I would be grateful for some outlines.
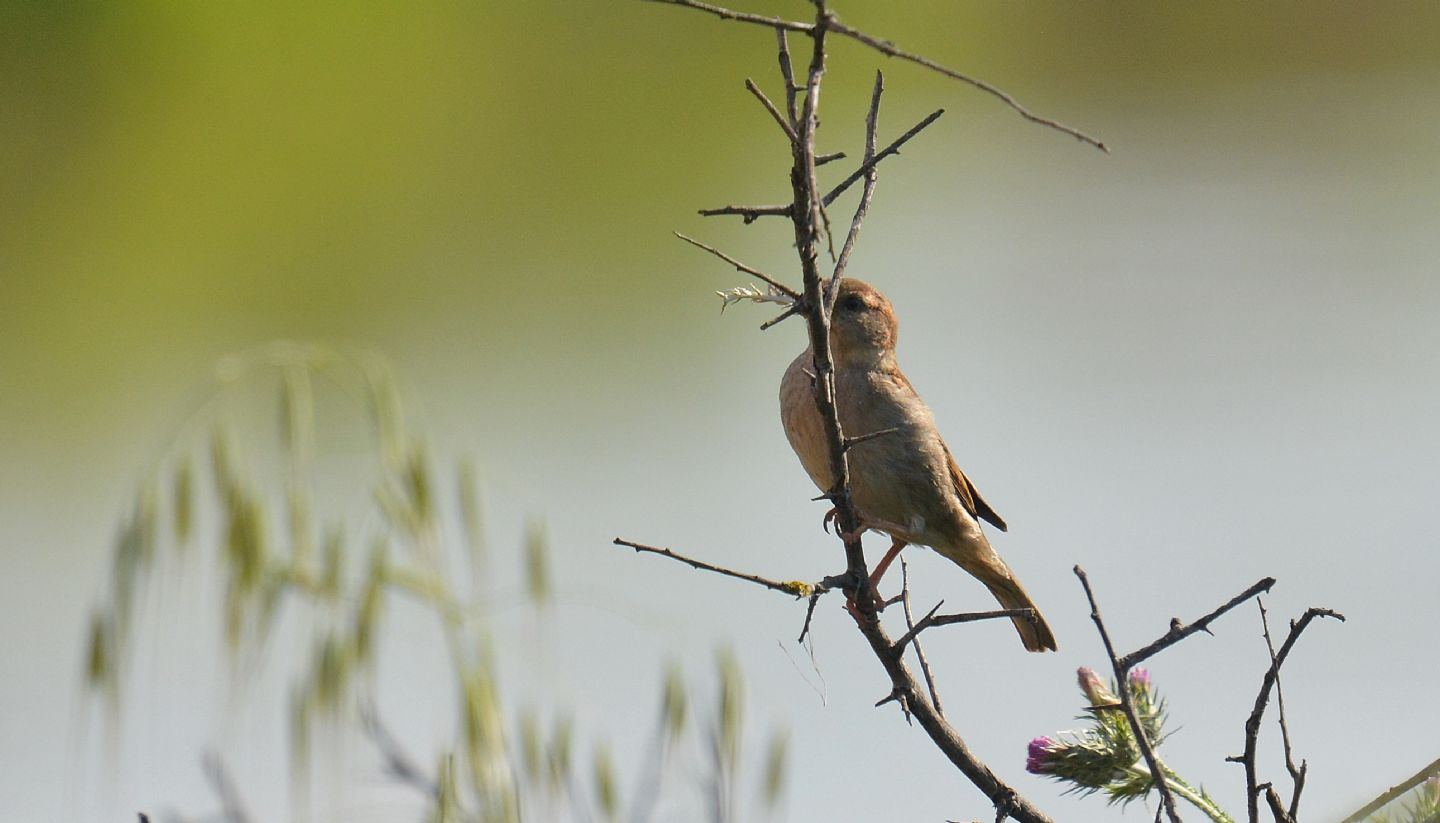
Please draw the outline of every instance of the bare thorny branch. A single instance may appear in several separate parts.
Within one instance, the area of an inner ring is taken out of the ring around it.
[[[877,165],[938,118],[944,110],[937,110],[883,148],[877,149],[878,115],[885,84],[877,71],[866,122],[866,141],[863,162],[840,183],[822,194],[815,172],[822,159],[815,148],[821,87],[826,67],[827,37],[832,33],[855,40],[883,53],[922,65],[992,93],[1028,119],[1068,133],[1103,149],[1103,145],[1069,128],[1035,116],[1000,90],[840,23],[823,0],[815,0],[815,21],[805,23],[730,10],[694,0],[659,0],[709,13],[721,18],[771,27],[776,33],[780,76],[784,84],[783,108],[770,100],[752,79],[745,85],[783,132],[791,150],[791,202],[777,206],[731,206],[701,214],[736,214],[750,222],[765,214],[790,218],[803,284],[796,294],[767,276],[700,242],[681,237],[795,298],[795,305],[764,327],[796,314],[806,317],[818,406],[830,448],[831,471],[838,483],[825,496],[835,506],[835,522],[845,547],[846,571],[807,587],[726,569],[673,552],[617,538],[616,543],[795,596],[810,595],[802,643],[818,598],[832,588],[843,588],[851,605],[851,615],[891,678],[892,690],[881,703],[895,702],[927,731],[933,742],[994,803],[999,820],[1009,816],[1026,823],[1048,823],[1048,818],[996,777],[985,764],[976,759],[957,732],[943,719],[932,673],[919,648],[918,635],[928,628],[980,619],[1017,616],[1010,611],[940,616],[935,608],[917,623],[909,611],[908,584],[901,598],[907,613],[907,633],[893,642],[878,618],[878,609],[860,542],[861,525],[850,497],[848,447],[888,432],[865,432],[847,438],[838,418],[834,364],[829,341],[830,310],[865,220],[877,184]],[[820,271],[820,244],[831,236],[826,208],[855,183],[863,181],[862,192],[843,244],[829,272]],[[786,34],[797,31],[811,39],[810,57],[802,82],[798,82]],[[915,645],[925,677],[925,686],[915,678],[904,659],[904,650]]]
[[[773,580],[757,575],[732,570],[682,555],[668,548],[650,546],[616,538],[613,544],[631,548],[638,552],[651,553],[679,561],[699,570],[708,571],[752,583],[776,591],[799,597],[809,596],[820,584],[808,584],[794,581],[786,582]]]
[[[875,705],[897,702],[909,722],[917,719],[935,744],[994,804],[997,823],[1010,816],[1026,823],[1048,823],[1048,818],[998,778],[972,754],[958,733],[945,720],[932,672],[920,646],[920,633],[932,627],[992,618],[1036,616],[1031,610],[1008,610],[939,616],[940,603],[918,621],[913,618],[906,573],[901,596],[907,631],[893,642],[879,620],[876,600],[860,542],[861,525],[850,498],[848,450],[857,443],[890,433],[882,430],[847,437],[838,418],[833,360],[829,343],[830,311],[874,194],[878,164],[941,116],[943,110],[935,111],[877,152],[876,137],[884,77],[877,71],[866,123],[866,144],[862,162],[848,177],[821,195],[815,168],[844,154],[817,155],[816,144],[821,85],[826,65],[826,41],[831,33],[853,39],[881,53],[920,65],[992,94],[1029,121],[1060,131],[1107,152],[1104,144],[1072,128],[1035,115],[1003,90],[842,24],[823,0],[813,0],[817,12],[813,23],[734,11],[695,0],[652,0],[707,12],[723,19],[771,27],[777,35],[779,72],[784,86],[783,111],[748,77],[745,85],[785,134],[791,151],[791,202],[782,205],[728,206],[700,211],[701,216],[738,215],[749,223],[763,216],[785,216],[791,220],[803,281],[799,292],[711,247],[683,235],[684,240],[761,279],[795,303],[760,328],[765,329],[795,314],[806,317],[817,403],[828,443],[835,487],[822,496],[833,503],[835,522],[846,552],[846,571],[812,584],[778,581],[696,560],[674,552],[617,538],[614,543],[673,559],[701,569],[809,600],[799,642],[804,643],[816,604],[823,594],[838,587],[846,592],[852,617],[891,679],[892,691]],[[1317,616],[1343,617],[1327,609],[1310,609],[1291,629],[1290,635],[1277,653],[1264,627],[1271,663],[1246,731],[1245,763],[1251,823],[1257,823],[1256,801],[1263,789],[1277,823],[1294,823],[1307,767],[1294,765],[1277,672],[1301,631]],[[1199,631],[1234,607],[1271,589],[1275,581],[1267,577],[1189,625],[1173,619],[1169,631],[1149,644],[1126,655],[1117,656],[1085,572],[1077,565],[1074,570],[1083,587],[1115,677],[1122,707],[1162,801],[1155,814],[1181,823],[1165,770],[1135,711],[1128,676],[1133,667]],[[1255,739],[1272,684],[1277,690],[1287,767],[1294,783],[1288,810],[1270,784],[1256,784]],[[831,236],[826,208],[862,178],[862,192],[842,248],[827,278],[819,268],[819,242]],[[799,32],[811,38],[811,56],[803,84],[797,82],[786,32]],[[905,647],[913,645],[924,676],[924,690],[904,661]]]

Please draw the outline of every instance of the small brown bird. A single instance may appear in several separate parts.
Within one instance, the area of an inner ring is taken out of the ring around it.
[[[890,433],[854,444],[849,453],[852,499],[864,527],[890,534],[894,545],[874,571],[873,583],[905,545],[912,543],[931,547],[981,581],[1004,608],[1035,608],[1036,621],[1012,618],[1027,651],[1056,650],[1056,638],[1029,596],[990,544],[978,521],[982,518],[1004,532],[1006,523],[986,502],[958,466],[938,432],[930,411],[898,366],[895,354],[898,324],[888,299],[868,284],[849,278],[842,280],[832,316],[830,343],[834,360],[839,420],[848,438],[893,429]],[[823,492],[834,486],[822,421],[816,401],[812,351],[808,347],[789,365],[780,387],[781,416],[787,438],[810,477]]]

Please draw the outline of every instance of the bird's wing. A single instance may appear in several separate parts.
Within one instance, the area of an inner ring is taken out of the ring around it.
[[[966,510],[973,517],[987,521],[1003,532],[1008,528],[1004,520],[982,497],[969,479],[958,466],[947,445],[941,439],[941,445],[947,460],[949,473],[956,493]],[[919,400],[918,393],[905,375],[896,368],[892,376],[904,390]]]
[[[949,473],[957,494],[968,512],[974,517],[982,518],[1003,532],[1007,530],[1007,525],[1003,519],[984,499],[969,479],[958,466],[948,448],[942,443],[948,463]]]

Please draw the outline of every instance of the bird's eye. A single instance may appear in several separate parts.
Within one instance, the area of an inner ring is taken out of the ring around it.
[[[864,309],[865,305],[863,299],[858,295],[850,294],[841,299],[839,305],[843,310],[851,312],[858,312]]]

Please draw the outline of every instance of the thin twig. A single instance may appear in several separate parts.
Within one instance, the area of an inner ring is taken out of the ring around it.
[[[990,83],[947,67],[921,55],[902,50],[890,41],[878,38],[843,24],[834,15],[827,12],[823,20],[813,24],[735,11],[694,0],[650,0],[666,4],[692,8],[713,14],[724,19],[757,24],[779,29],[813,34],[818,27],[850,38],[886,55],[913,63],[969,85],[999,100],[1029,122],[1069,135],[1106,153],[1110,150],[1104,143],[1074,128],[1036,114],[1020,103],[1014,96]]]
[[[805,200],[795,201],[796,215],[802,209],[808,212],[806,220],[796,223],[796,227],[809,232],[808,239],[812,245],[820,239],[822,227],[828,231],[828,219],[817,196],[818,188],[815,162],[816,150],[815,146],[822,77],[825,70],[825,46],[827,29],[823,24],[827,13],[822,0],[817,5],[817,25],[811,30],[812,46],[812,59],[808,70],[802,118],[799,127],[800,138],[796,145],[792,178],[799,178]]]
[[[1260,791],[1257,773],[1256,755],[1260,725],[1265,710],[1268,704],[1270,691],[1277,681],[1280,668],[1304,629],[1317,617],[1329,617],[1344,621],[1344,615],[1329,609],[1313,607],[1305,612],[1299,620],[1292,623],[1288,636],[1268,667],[1251,713],[1245,724],[1245,748],[1241,760],[1246,773],[1248,823],[1258,823],[1258,803]]]
[[[1362,807],[1346,817],[1341,823],[1357,823],[1365,819],[1388,804],[1416,787],[1426,780],[1440,775],[1440,758],[1424,767],[1409,778],[1390,788]]]
[[[746,224],[754,223],[761,216],[790,216],[792,206],[787,205],[768,205],[754,206],[732,205],[697,210],[700,216],[740,216]]]
[[[853,590],[855,587],[853,579],[849,573],[839,575],[827,576],[817,583],[812,585],[803,626],[797,642],[803,645],[809,633],[815,608],[821,596],[830,591],[838,589],[843,590]]]
[[[792,144],[798,139],[793,127],[752,79],[746,78],[746,88],[754,95],[770,114],[786,135]]]
[[[837,259],[834,244],[834,236],[828,211],[828,204],[822,201],[817,204],[817,208],[819,212],[826,242],[828,255],[833,264]],[[817,159],[813,164],[817,168],[819,164]]]
[[[793,299],[799,299],[800,295],[792,289],[766,274],[735,259],[716,249],[679,232],[674,232],[675,236],[721,259],[735,267],[739,271],[749,274],[758,278],[775,288],[782,293]]]
[[[1121,667],[1128,671],[1138,664],[1191,635],[1200,631],[1208,631],[1209,624],[1222,615],[1250,598],[1269,591],[1275,583],[1275,579],[1268,577],[1259,581],[1223,605],[1188,625],[1172,619],[1171,628],[1166,634],[1144,647],[1124,656],[1120,661]]]
[[[888,56],[905,60],[930,69],[950,78],[966,83],[998,99],[1028,121],[1069,135],[1108,154],[1109,150],[1104,143],[1074,128],[1035,114],[1023,105],[1009,93],[987,82],[944,66],[926,57],[901,50],[889,41],[879,39],[833,20],[830,27],[835,32],[856,40]]]
[[[802,627],[802,630],[797,639],[797,643],[804,645],[806,639],[809,634],[815,609],[822,592],[817,591],[812,593],[809,599],[805,616]]]
[[[688,557],[675,552],[668,548],[654,547],[625,540],[617,537],[612,542],[616,545],[628,547],[640,552],[653,553],[679,561],[699,570],[707,571],[742,580],[797,597],[809,596],[815,588],[808,584],[795,581],[782,582],[751,574],[728,569]]]
[[[944,615],[936,615],[930,620],[926,628],[997,619],[1010,619],[1019,618],[1034,622],[1038,616],[1036,610],[1031,608],[1014,608],[968,613],[959,613]]]
[[[917,634],[912,641],[931,701],[937,713],[943,718],[944,713],[932,671]],[[916,629],[911,607],[910,592],[908,582],[908,564],[902,556],[901,560],[902,586],[901,601],[907,628],[910,632]]]
[[[907,618],[907,632],[903,635],[892,645],[891,653],[897,657],[903,654],[905,646],[911,641],[918,637],[919,633],[927,627],[943,604],[943,600],[935,605],[920,621],[911,624]]]
[[[785,88],[788,118],[793,127],[798,126],[798,115],[796,103],[798,88],[795,84],[794,76],[785,28],[777,26],[775,30],[777,38],[779,67]]]
[[[821,198],[823,204],[829,206],[856,182],[865,177],[881,162],[889,157],[898,155],[902,146],[946,113],[944,109],[937,109],[875,154],[873,158],[863,163]],[[734,205],[698,210],[701,216],[741,216],[747,224],[763,216],[790,216],[793,204],[752,206]]]
[[[1074,574],[1079,578],[1091,607],[1091,618],[1097,628],[1111,664],[1124,713],[1152,777],[1153,784],[1160,794],[1163,807],[1171,823],[1181,823],[1173,795],[1165,778],[1164,771],[1143,726],[1140,722],[1134,707],[1129,683],[1128,672],[1114,652],[1114,647],[1106,629],[1086,573],[1077,564],[1073,569]]]
[[[737,11],[693,0],[648,0],[652,2],[691,8],[713,14],[721,19],[762,25],[782,30],[796,31],[808,33],[814,28],[811,24],[774,17]]]
[[[815,160],[817,167],[839,160],[845,159],[847,155],[842,151],[826,154],[817,156]]]
[[[868,168],[864,175],[865,181],[846,239],[830,280],[827,296],[827,306],[832,309],[852,251],[857,240],[872,199],[877,180],[877,173],[874,165],[879,107],[884,88],[883,73],[877,70],[866,122],[866,141],[863,165]]]
[[[867,441],[897,433],[902,430],[898,427],[888,428],[851,437],[846,437],[843,446],[847,451],[856,446]]]
[[[860,166],[839,184],[824,195],[823,202],[827,205],[831,204],[858,180],[869,175],[880,162],[893,155],[898,155],[902,146],[942,116],[946,111],[942,108],[932,112],[881,150],[865,160]]]
[[[919,621],[913,625],[907,633],[897,640],[894,647],[894,653],[898,654],[902,652],[906,644],[918,637],[920,633],[928,628],[987,620],[1020,618],[1034,621],[1037,616],[1036,610],[1029,608],[1004,609],[981,612],[959,613],[940,615],[936,613],[944,601],[940,602]]]
[[[792,316],[803,313],[804,309],[803,303],[797,302],[788,308],[779,315],[772,319],[761,324],[760,330],[765,331]]]

